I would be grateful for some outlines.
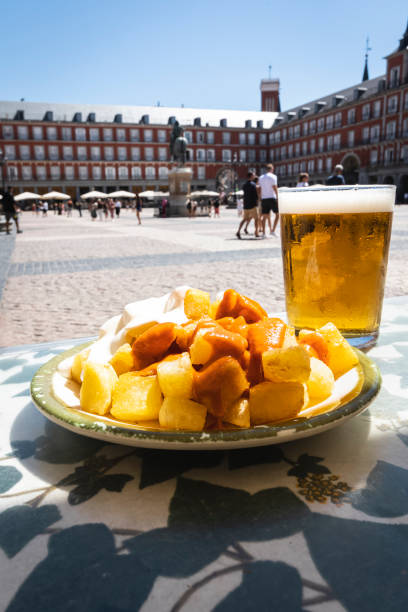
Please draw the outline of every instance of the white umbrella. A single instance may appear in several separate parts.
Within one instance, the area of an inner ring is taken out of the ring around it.
[[[42,199],[51,200],[65,200],[70,199],[70,196],[56,191],[52,191],[39,197]]]
[[[191,198],[210,197],[218,197],[219,195],[219,193],[214,191],[207,190],[203,190],[201,191],[196,191],[191,193],[190,196]]]
[[[155,197],[156,193],[156,192],[149,190],[139,193],[139,197],[141,197],[151,199]]]
[[[128,191],[123,190],[119,190],[119,191],[112,192],[107,195],[110,197],[129,198],[134,198],[137,196],[133,193]]]
[[[239,190],[235,192],[230,192],[229,196],[230,195],[240,197],[242,197],[244,195],[243,190]]]
[[[41,198],[42,197],[38,194],[37,194],[30,192],[23,192],[14,197],[16,201],[31,200],[37,200]]]
[[[103,192],[95,191],[91,191],[81,195],[81,199],[91,199],[102,198],[106,198],[110,197],[111,194],[107,194]]]
[[[166,192],[159,191],[155,192],[152,193],[154,193],[154,197],[167,197],[169,196],[169,192]]]

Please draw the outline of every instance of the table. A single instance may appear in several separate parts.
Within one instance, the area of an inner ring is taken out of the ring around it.
[[[109,444],[74,434],[46,420],[30,402],[29,385],[33,373],[48,359],[76,343],[69,341],[0,350],[1,389],[0,416],[0,558],[2,582],[0,608],[9,611],[58,611],[115,612],[132,610],[155,611],[306,610],[407,611],[408,601],[408,298],[395,298],[385,303],[379,343],[369,354],[379,364],[383,377],[382,390],[366,412],[321,435],[280,445],[241,450],[209,452],[154,451]]]

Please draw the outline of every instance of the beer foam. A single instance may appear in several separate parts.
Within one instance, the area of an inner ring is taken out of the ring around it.
[[[279,188],[279,212],[283,214],[287,213],[292,214],[326,214],[382,212],[392,212],[394,207],[396,187],[392,185],[358,186],[341,186],[331,187],[319,185],[303,188]]]

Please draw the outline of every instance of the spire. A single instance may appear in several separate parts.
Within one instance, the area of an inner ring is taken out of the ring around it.
[[[407,26],[402,38],[400,40],[399,48],[398,50],[400,51],[405,50],[408,45],[408,23],[407,21]]]
[[[365,62],[363,76],[362,80],[363,82],[369,80],[368,63],[368,52],[371,51],[371,47],[369,47],[369,37],[367,37],[366,41],[366,45]]]

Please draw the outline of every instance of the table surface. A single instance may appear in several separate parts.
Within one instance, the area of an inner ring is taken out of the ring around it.
[[[34,372],[49,359],[83,340],[0,349],[0,557],[1,571],[0,610],[17,611],[115,612],[141,609],[145,612],[161,610],[341,611],[408,610],[408,297],[391,299],[385,302],[379,344],[369,352],[383,374],[382,390],[366,412],[325,433],[285,444],[241,450],[207,452],[155,451],[110,444],[74,434],[44,419],[30,400],[29,385]]]

